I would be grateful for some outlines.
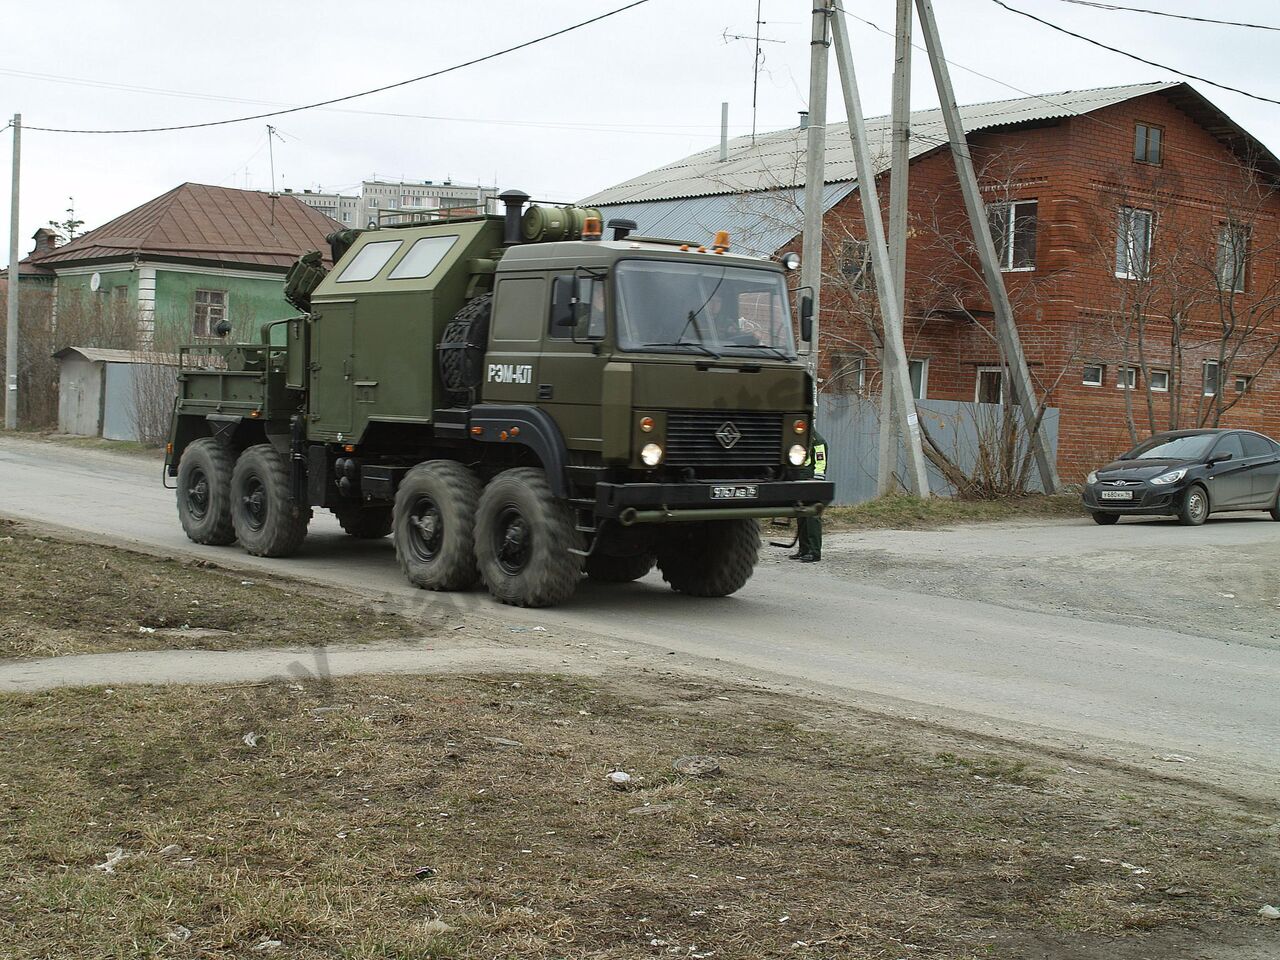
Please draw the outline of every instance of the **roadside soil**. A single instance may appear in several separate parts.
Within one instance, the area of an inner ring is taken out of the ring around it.
[[[823,957],[1048,960],[1259,960],[1280,955],[1280,929],[1256,913],[1280,888],[1280,805],[1232,800],[1124,771],[813,701],[636,666],[633,673],[574,679],[550,674],[290,679],[209,687],[97,687],[0,696],[0,832],[0,955],[13,958],[156,957],[441,958]],[[25,585],[24,603],[0,597],[0,635],[30,630],[32,597],[44,598],[40,617],[92,643],[92,616],[126,629],[139,623],[114,609],[172,595],[176,612],[219,571],[102,548],[103,557],[68,567],[56,592],[34,578],[84,555],[85,546],[4,533],[5,578]],[[245,586],[243,611],[258,618],[256,638],[289,631],[292,643],[349,643],[368,634],[345,605],[299,583]],[[682,756],[713,756],[720,770],[704,777],[674,769]]]
[[[207,561],[165,559],[105,546],[65,542],[30,532],[20,525],[0,518],[0,650],[0,658],[38,657],[153,649],[227,650],[312,643],[327,634],[357,643],[431,636],[440,628],[436,618],[413,621],[375,608],[364,599],[317,595],[288,580],[225,571]]]

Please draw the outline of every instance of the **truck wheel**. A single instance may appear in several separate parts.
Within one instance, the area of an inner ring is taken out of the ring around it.
[[[438,349],[441,378],[441,382],[451,403],[461,405],[469,401],[471,391],[482,384],[484,353],[488,339],[492,299],[492,294],[484,294],[468,302],[445,327]]]
[[[481,575],[491,595],[501,602],[518,606],[541,607],[558,604],[571,597],[581,576],[581,558],[569,551],[579,546],[579,539],[570,505],[554,497],[543,470],[535,468],[515,468],[499,474],[485,488],[480,498],[476,529],[476,553]]]
[[[296,504],[291,495],[287,460],[270,444],[260,444],[247,448],[238,458],[231,476],[231,515],[237,538],[248,553],[255,556],[282,557],[295,553],[306,535],[311,509]]]
[[[596,582],[609,583],[622,583],[635,581],[647,575],[654,568],[656,557],[650,553],[621,557],[596,552],[587,558],[585,566],[588,578]]]
[[[188,538],[194,542],[209,545],[229,545],[236,539],[230,510],[231,496],[230,492],[233,459],[227,447],[213,438],[202,438],[191,443],[182,453],[177,476],[177,509],[181,524]]]
[[[757,561],[760,543],[759,524],[755,519],[737,519],[674,525],[665,532],[658,551],[657,562],[665,581],[677,592],[693,596],[720,597],[734,593],[749,580]]]
[[[474,543],[476,514],[481,485],[474,473],[462,464],[453,461],[437,460],[418,464],[407,472],[397,491],[393,513],[392,531],[398,562],[408,580],[420,588],[439,591],[467,590],[478,581]]]
[[[379,539],[387,536],[392,531],[392,508],[384,506],[351,506],[332,510],[342,528],[348,535],[361,539]]]

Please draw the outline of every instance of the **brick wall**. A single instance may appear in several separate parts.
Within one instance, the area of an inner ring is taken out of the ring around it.
[[[1004,273],[1026,357],[1043,396],[1060,409],[1059,470],[1069,483],[1131,445],[1131,432],[1140,438],[1170,426],[1170,407],[1177,401],[1179,426],[1213,425],[1213,399],[1202,396],[1202,362],[1219,353],[1221,300],[1212,290],[1217,233],[1229,218],[1250,226],[1246,291],[1225,297],[1256,331],[1243,339],[1245,348],[1228,367],[1222,397],[1234,404],[1220,416],[1221,426],[1245,426],[1280,436],[1280,359],[1263,356],[1280,342],[1280,326],[1274,313],[1280,302],[1278,199],[1243,187],[1241,165],[1226,147],[1163,94],[1155,93],[1078,117],[972,135],[970,141],[986,200],[1035,199],[1039,210],[1034,270]],[[999,364],[988,299],[976,265],[951,156],[945,145],[913,161],[910,182],[906,338],[908,356],[928,361],[928,398],[974,401],[979,367]],[[826,221],[822,313],[825,377],[843,354],[867,353],[866,389],[878,396],[873,289],[853,289],[840,269],[843,239],[865,237],[857,193],[833,207]],[[1150,282],[1115,277],[1116,218],[1121,204],[1154,211]],[[1150,391],[1141,377],[1135,391],[1117,388],[1123,363],[1138,365],[1139,328],[1147,366],[1170,373],[1169,392]],[[1139,121],[1163,129],[1162,162],[1156,165],[1133,162],[1134,132]],[[1181,312],[1181,364],[1170,355],[1171,314]],[[1103,386],[1082,384],[1085,362],[1104,364]],[[1258,374],[1243,395],[1233,390],[1236,373]],[[878,182],[886,219],[889,186],[887,174]]]

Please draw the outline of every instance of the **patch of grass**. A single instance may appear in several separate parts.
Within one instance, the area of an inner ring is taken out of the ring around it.
[[[247,957],[268,940],[289,958],[519,958],[752,957],[974,958],[994,955],[1024,956],[1020,945],[1060,934],[1126,939],[1209,924],[1236,931],[1253,925],[1260,894],[1278,882],[1274,821],[1138,791],[1126,799],[1097,779],[1085,786],[992,754],[939,753],[887,724],[859,724],[846,734],[808,730],[795,702],[770,694],[667,680],[607,684],[525,677],[371,678],[230,688],[96,689],[0,697],[0,830],[0,924],[8,957]],[[687,753],[718,757],[721,775],[690,779],[673,771],[672,760]],[[621,768],[633,777],[628,790],[611,789],[606,775]],[[119,849],[112,873],[94,868]]]
[[[156,459],[162,458],[164,454],[164,446],[124,440],[109,440],[97,437],[70,435],[49,431],[21,430],[0,429],[0,437],[9,437],[34,441],[55,443],[82,448],[95,449]]]
[[[289,582],[226,572],[207,562],[169,560],[102,546],[65,542],[24,532],[16,523],[0,520],[0,645],[0,657],[35,657],[150,649],[233,649],[281,645],[370,641],[431,634],[437,627],[433,620],[417,623],[354,601],[314,595]]]
[[[951,524],[1033,518],[1072,517],[1085,515],[1077,493],[1062,493],[1053,495],[1037,495],[993,501],[973,501],[954,498],[932,497],[927,500],[907,495],[893,495],[851,506],[833,506],[824,513],[824,522],[834,530],[865,528],[895,528],[899,529],[932,528]]]

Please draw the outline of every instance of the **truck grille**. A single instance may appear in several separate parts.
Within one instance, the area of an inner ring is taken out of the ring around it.
[[[769,465],[778,463],[781,455],[782,415],[776,412],[706,411],[671,411],[667,417],[667,446],[665,463],[672,466],[714,466]],[[718,434],[730,442],[727,447]]]

